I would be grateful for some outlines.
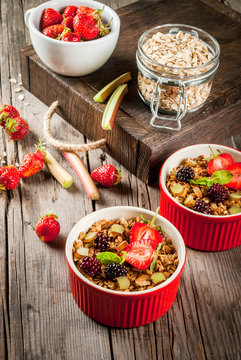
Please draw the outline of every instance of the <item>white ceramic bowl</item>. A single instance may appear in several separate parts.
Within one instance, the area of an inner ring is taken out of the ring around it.
[[[35,8],[29,9],[25,14],[25,22],[29,30],[32,43],[36,52],[45,65],[57,73],[68,76],[81,76],[89,74],[99,69],[109,58],[114,50],[118,40],[120,28],[120,20],[116,12],[109,7],[99,2],[90,0],[56,0],[52,1],[46,2]],[[62,11],[67,5],[86,6],[96,9],[100,9],[104,8],[102,15],[103,20],[107,23],[113,18],[111,25],[111,30],[109,34],[102,38],[94,40],[77,43],[58,41],[42,34],[40,30],[40,24],[43,11],[47,8],[52,8],[58,11]]]
[[[211,152],[209,146],[216,152],[218,150],[231,155],[236,163],[241,161],[241,151],[226,146],[214,144],[198,144],[182,148],[171,155],[164,163],[161,170],[159,182],[161,191],[160,208],[160,214],[173,223],[181,233],[187,246],[191,247],[198,250],[211,251],[220,251],[229,249],[241,245],[241,238],[240,234],[241,228],[241,213],[230,215],[219,216],[202,214],[186,207],[175,200],[169,192],[166,186],[166,178],[173,168],[178,167],[183,160],[187,158],[195,158],[201,155],[208,157]]]
[[[154,321],[168,311],[176,297],[180,276],[184,267],[186,256],[186,251],[183,239],[179,232],[171,223],[161,216],[157,214],[156,224],[160,225],[166,233],[172,240],[173,244],[177,251],[179,260],[178,267],[172,276],[163,283],[149,290],[134,292],[120,292],[106,289],[94,284],[79,272],[74,263],[72,250],[74,241],[78,238],[79,233],[83,231],[86,232],[93,223],[99,220],[104,219],[109,220],[123,217],[127,219],[143,214],[148,219],[152,219],[155,214],[151,211],[137,207],[123,206],[117,206],[102,209],[88,215],[80,220],[71,231],[67,239],[66,246],[66,256],[69,268],[71,289],[73,297],[80,308],[89,316],[95,320],[110,326],[121,327],[136,327]]]

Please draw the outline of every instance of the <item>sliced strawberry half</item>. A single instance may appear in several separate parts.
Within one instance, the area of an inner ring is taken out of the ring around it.
[[[131,238],[130,242],[132,243],[133,242],[139,241],[147,239],[151,239],[155,241],[156,245],[156,246],[163,241],[163,239],[160,233],[154,227],[150,227],[148,224],[142,223],[135,223],[131,229]]]
[[[216,171],[223,170],[234,163],[234,161],[231,155],[227,153],[223,153],[213,158],[209,163],[207,169],[209,174],[211,175]]]
[[[125,261],[132,265],[133,266],[138,269],[147,269],[150,265],[153,259],[153,257],[155,252],[156,246],[155,242],[151,239],[147,239],[135,242],[134,242],[129,245],[125,248],[126,254],[126,256]]]
[[[229,183],[225,184],[228,187],[233,188],[231,189],[241,190],[241,162],[236,162],[231,165],[230,165],[225,169],[229,171],[233,174],[233,177],[231,181]]]

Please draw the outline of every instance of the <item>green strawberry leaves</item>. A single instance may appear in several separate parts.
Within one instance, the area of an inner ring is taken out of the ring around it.
[[[108,252],[108,251],[106,252],[101,252],[101,253],[97,255],[97,259],[103,264],[111,264],[113,263],[120,264],[124,263],[126,256],[126,252],[124,251],[122,251],[123,256],[121,257],[116,254],[112,252]]]
[[[190,180],[190,184],[194,184],[210,186],[216,183],[218,183],[222,185],[229,183],[232,179],[233,178],[233,174],[230,171],[226,170],[220,170],[214,172],[211,177],[205,177],[198,179],[194,180],[192,179]]]

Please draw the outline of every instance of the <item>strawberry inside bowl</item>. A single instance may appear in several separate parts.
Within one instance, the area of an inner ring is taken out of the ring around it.
[[[240,189],[241,171],[241,152],[226,146],[214,144],[199,144],[186,147],[177,151],[166,160],[161,169],[159,182],[161,191],[160,208],[160,214],[173,222],[183,236],[186,245],[195,249],[207,251],[217,251],[226,250],[237,246],[241,244],[241,209],[240,205],[241,195]],[[179,172],[182,163],[187,160],[191,162],[202,155],[209,162],[207,167],[205,176],[198,179],[189,171],[183,169]],[[169,183],[170,175],[174,182],[179,182],[176,188],[170,188]],[[183,194],[189,186],[190,183],[192,186],[193,193],[188,192],[183,199]],[[180,177],[181,183],[177,180],[181,173],[184,177]],[[214,155],[210,160],[211,149]],[[191,177],[185,182],[185,176]]]
[[[109,7],[97,1],[85,0],[74,0],[70,2],[66,0],[55,1],[46,2],[35,8],[28,10],[25,14],[25,22],[29,30],[32,43],[35,50],[42,61],[51,69],[57,73],[68,76],[81,76],[89,74],[99,69],[109,58],[114,50],[118,40],[120,28],[120,21],[116,12]],[[91,22],[93,18],[91,14],[83,14],[77,13],[71,22],[71,11],[65,12],[64,18],[62,15],[67,7],[69,8],[74,7],[75,9],[81,7],[91,8],[97,14],[101,12],[100,17],[103,23],[97,30],[97,24],[99,20],[95,22],[95,26],[92,26]],[[108,26],[108,32],[105,31]],[[83,32],[83,24],[85,25]],[[60,37],[62,39],[56,40]]]

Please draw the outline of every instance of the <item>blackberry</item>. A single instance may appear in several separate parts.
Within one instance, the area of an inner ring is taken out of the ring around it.
[[[99,260],[93,257],[89,257],[87,256],[83,258],[81,263],[80,265],[80,269],[87,275],[88,275],[93,278],[94,276],[98,275],[101,271],[101,264]]]
[[[204,214],[211,214],[211,209],[210,205],[203,200],[199,199],[197,199],[193,207],[193,210]]]
[[[104,252],[108,250],[110,246],[109,241],[111,241],[111,238],[108,236],[103,235],[105,234],[99,233],[98,233],[95,239],[95,247],[101,251],[99,252]]]
[[[208,197],[214,202],[221,202],[227,199],[228,199],[229,194],[228,191],[223,185],[217,183],[208,188],[207,193]]]
[[[125,276],[127,273],[127,271],[124,266],[119,264],[113,264],[115,263],[107,265],[104,272],[105,272],[106,278],[110,280],[114,280],[116,278],[121,276]]]
[[[183,182],[189,182],[193,177],[194,179],[195,174],[193,169],[192,168],[187,166],[183,166],[182,168],[177,171],[176,175],[176,179]]]

